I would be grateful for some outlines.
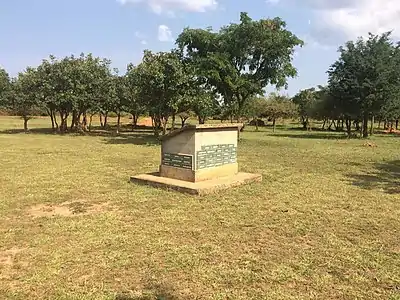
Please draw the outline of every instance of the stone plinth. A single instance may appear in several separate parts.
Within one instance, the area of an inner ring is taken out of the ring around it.
[[[173,131],[161,138],[162,143],[161,148],[161,163],[159,167],[159,172],[155,174],[144,174],[130,178],[133,182],[146,182],[153,185],[171,187],[175,186],[177,190],[190,190],[194,191],[203,190],[217,190],[222,188],[246,183],[250,181],[261,181],[261,175],[244,173],[239,173],[237,158],[238,134],[242,124],[209,124],[205,125],[188,125]],[[192,192],[196,194],[203,194],[200,192]],[[217,182],[225,182],[222,185]]]
[[[196,182],[221,177],[234,175],[238,173],[237,156],[237,150],[238,130],[242,124],[213,124],[211,125],[189,125],[170,133],[162,138],[161,157],[161,164],[159,170],[160,176],[192,182]]]
[[[258,174],[254,174],[240,172],[232,176],[222,177],[196,182],[192,182],[174,179],[160,176],[159,173],[149,174],[143,174],[131,177],[131,182],[148,185],[159,188],[162,188],[168,190],[174,190],[179,192],[202,196],[204,195],[216,193],[220,191],[250,183],[262,181],[262,176]]]

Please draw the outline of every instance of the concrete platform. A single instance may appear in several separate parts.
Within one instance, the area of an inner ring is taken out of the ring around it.
[[[181,192],[196,195],[203,195],[210,194],[233,187],[251,183],[252,182],[258,182],[262,181],[262,174],[256,174],[239,172],[235,175],[227,177],[223,177],[194,183],[165,177],[160,177],[159,173],[143,174],[131,177],[130,180],[131,182],[149,185],[156,187],[175,190]]]

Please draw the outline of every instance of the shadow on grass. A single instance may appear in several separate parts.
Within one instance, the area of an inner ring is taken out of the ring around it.
[[[351,174],[347,175],[353,185],[366,189],[372,190],[375,189],[379,189],[389,194],[400,194],[400,160],[399,160],[389,162],[377,164],[375,166],[375,170],[371,172],[364,174]]]
[[[58,135],[56,134],[63,135],[75,135],[98,136],[113,136],[117,135],[116,131],[117,127],[115,126],[107,126],[107,128],[103,128],[99,126],[92,126],[90,131],[79,131],[69,130],[64,133],[57,132],[50,128],[33,128],[28,130],[27,134],[41,134]],[[124,125],[125,126],[121,126],[119,131],[121,134],[126,133],[133,133],[131,134],[140,133],[149,133],[149,134],[153,132],[151,127],[142,126],[138,126],[132,130],[132,126],[128,126]],[[0,131],[0,134],[18,134],[25,133],[23,129],[17,128],[19,129],[9,129]]]
[[[134,296],[129,294],[118,294],[115,298],[115,300],[176,300],[177,298],[172,292],[169,288],[161,285],[158,285],[147,288],[145,292],[138,296]]]
[[[160,144],[160,140],[153,135],[149,134],[134,134],[130,135],[126,134],[122,134],[122,135],[115,136],[113,137],[109,137],[104,140],[106,144],[121,145],[131,144],[136,145],[148,145],[146,146],[158,145]]]
[[[275,133],[269,132],[265,134],[269,136],[282,137],[298,139],[325,139],[332,140],[345,139],[349,138],[345,134],[331,133],[328,132],[324,133],[315,132],[315,133],[310,132],[298,133],[283,133],[279,132]]]
[[[49,134],[53,134],[51,135],[57,134],[50,128],[35,128],[33,129],[29,129],[27,133],[30,134],[43,134],[41,135]],[[4,130],[0,131],[0,134],[21,134],[26,132],[22,129],[6,129],[8,130]]]

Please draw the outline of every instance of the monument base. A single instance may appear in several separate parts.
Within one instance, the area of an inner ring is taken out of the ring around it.
[[[262,181],[262,175],[258,174],[253,174],[240,172],[235,175],[197,182],[189,182],[160,176],[159,173],[143,174],[131,177],[130,180],[131,182],[149,185],[156,187],[175,190],[183,193],[187,193],[195,195],[203,195],[210,194],[233,187],[251,183],[252,182],[258,182]]]
[[[216,167],[208,168],[195,171],[190,169],[177,168],[172,166],[160,165],[159,170],[159,177],[166,177],[174,179],[192,182],[197,182],[209,180],[215,178],[233,176],[238,173],[238,163],[231,163],[233,164],[228,164]]]

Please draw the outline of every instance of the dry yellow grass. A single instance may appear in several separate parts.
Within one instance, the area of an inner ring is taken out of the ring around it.
[[[39,133],[23,134],[7,133],[3,131],[22,127],[21,120],[2,116],[0,122],[0,230],[0,299],[7,299],[297,299],[400,299],[400,160],[399,155],[400,137],[374,136],[371,141],[376,147],[365,147],[365,141],[341,139],[341,134],[296,131],[279,129],[274,135],[268,128],[256,133],[249,126],[242,135],[239,147],[239,168],[244,171],[263,174],[263,182],[200,198],[128,183],[131,175],[157,170],[160,148],[147,132],[124,133],[120,136],[96,136],[58,135]],[[49,127],[48,119],[35,119],[29,122],[32,128]]]

